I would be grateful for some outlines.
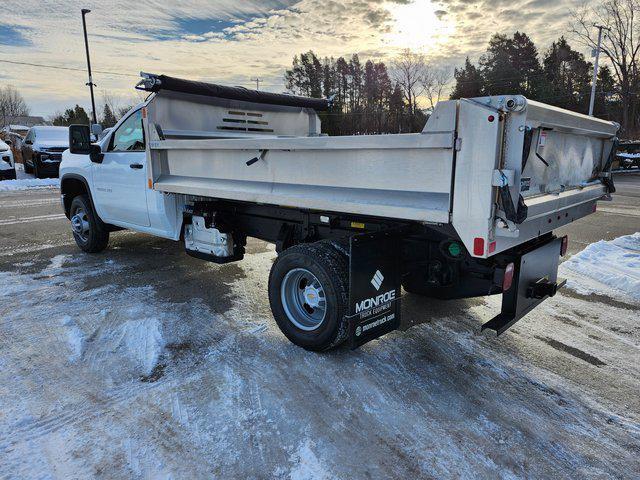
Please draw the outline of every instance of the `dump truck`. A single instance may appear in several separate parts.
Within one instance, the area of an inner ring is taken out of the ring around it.
[[[376,135],[332,136],[322,135],[320,114],[332,108],[331,100],[270,93],[145,73],[136,87],[150,93],[144,102],[133,109],[97,143],[93,143],[89,126],[77,125],[70,128],[70,149],[64,153],[60,169],[62,204],[78,246],[88,253],[106,249],[110,231],[128,229],[181,242],[188,255],[219,264],[243,260],[248,236],[273,243],[278,255],[270,271],[267,293],[275,321],[288,340],[308,350],[325,351],[347,342],[353,349],[400,327],[402,292],[440,299],[455,299],[502,294],[502,310],[480,328],[502,333],[546,299],[555,295],[565,282],[558,277],[559,258],[566,253],[567,238],[554,235],[556,229],[595,212],[597,201],[607,199],[615,190],[610,171],[616,148],[618,125],[513,95],[439,101],[420,133]]]

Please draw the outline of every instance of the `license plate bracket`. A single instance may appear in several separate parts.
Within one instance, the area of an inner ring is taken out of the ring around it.
[[[490,329],[496,331],[497,335],[501,334],[526,315],[544,300],[555,295],[556,291],[566,284],[566,280],[557,278],[562,239],[557,238],[520,256],[514,261],[514,275],[511,288],[503,293],[501,313],[482,326],[481,330]]]

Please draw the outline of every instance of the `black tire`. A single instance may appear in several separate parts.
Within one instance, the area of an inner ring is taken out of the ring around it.
[[[337,347],[348,338],[348,324],[344,317],[347,313],[349,285],[348,280],[348,258],[327,242],[318,242],[311,244],[302,244],[291,247],[280,254],[272,267],[269,279],[269,297],[272,313],[281,331],[294,344],[311,351],[324,351]],[[313,274],[322,286],[326,301],[324,317],[318,327],[310,331],[301,329],[292,322],[283,305],[282,290],[286,275],[298,269],[303,269]]]
[[[78,246],[84,251],[88,253],[97,253],[103,251],[107,246],[109,239],[109,232],[106,226],[94,212],[88,195],[84,194],[74,197],[70,207],[70,216],[72,223],[72,229],[74,238]],[[88,223],[88,229],[82,231],[82,233],[75,231],[73,226],[75,222],[83,219]],[[74,219],[77,214],[80,218]]]
[[[38,179],[42,178],[41,174],[39,169],[37,160],[34,160],[33,163],[34,167],[33,170],[35,178]]]
[[[428,286],[423,283],[422,284],[416,281],[412,280],[403,280],[402,285],[403,288],[407,293],[416,295],[429,297],[432,296],[431,292]]]

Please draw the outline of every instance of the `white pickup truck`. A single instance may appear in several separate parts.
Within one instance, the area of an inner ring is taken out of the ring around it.
[[[565,253],[567,238],[555,238],[553,230],[594,212],[597,202],[615,190],[610,174],[618,125],[512,95],[439,102],[420,134],[328,137],[321,134],[319,111],[330,109],[330,101],[226,87],[145,73],[137,88],[151,92],[146,101],[129,112],[98,144],[91,144],[89,126],[70,127],[70,149],[64,153],[60,169],[62,202],[78,246],[86,252],[98,252],[106,248],[110,230],[124,228],[183,242],[187,254],[219,264],[243,259],[247,236],[273,242],[279,255],[270,272],[268,292],[273,315],[283,333],[295,344],[319,352],[348,341],[353,348],[400,326],[401,285],[408,292],[438,298],[460,298],[503,293],[502,311],[482,327],[502,333],[564,284],[557,276],[559,257]]]

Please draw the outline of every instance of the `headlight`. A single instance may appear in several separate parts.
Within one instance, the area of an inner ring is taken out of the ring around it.
[[[2,160],[4,160],[7,164],[12,165],[11,162],[10,157],[8,156],[4,156],[3,155]]]
[[[5,152],[9,151],[9,147],[5,148],[4,147],[0,147],[0,152]]]

